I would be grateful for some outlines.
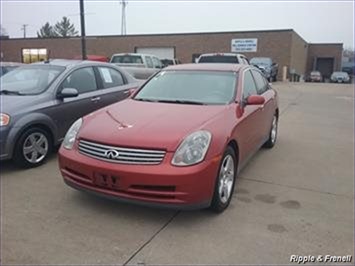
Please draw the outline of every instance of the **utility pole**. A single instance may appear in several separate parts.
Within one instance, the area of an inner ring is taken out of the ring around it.
[[[87,59],[86,48],[86,43],[85,26],[85,22],[84,5],[84,0],[80,0],[80,13],[81,31],[81,37],[82,55],[82,59],[85,60]]]
[[[128,4],[127,0],[121,0],[120,3],[122,5],[122,9],[121,24],[121,35],[126,35],[126,7]]]
[[[24,36],[23,34],[23,38],[26,38],[26,30],[28,26],[28,24],[24,24],[21,26],[24,26],[20,29],[23,30]]]

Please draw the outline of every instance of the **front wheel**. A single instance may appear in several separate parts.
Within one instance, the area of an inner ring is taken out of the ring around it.
[[[223,212],[228,206],[231,200],[234,188],[235,181],[237,172],[237,162],[235,153],[232,147],[228,146],[222,158],[215,184],[214,192],[210,209],[218,213]]]
[[[268,140],[265,142],[264,147],[267,148],[271,148],[275,145],[277,137],[278,129],[278,118],[276,114],[275,114],[273,118],[271,127]]]
[[[15,163],[21,167],[28,168],[36,167],[42,164],[46,160],[52,149],[52,144],[50,136],[46,131],[40,128],[34,127],[25,131],[20,137],[16,144],[15,148],[14,159]]]

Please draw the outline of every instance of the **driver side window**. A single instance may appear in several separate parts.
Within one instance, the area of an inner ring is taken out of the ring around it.
[[[244,73],[243,88],[242,101],[246,100],[248,96],[253,95],[258,95],[257,90],[255,82],[250,70],[249,70]]]
[[[83,68],[76,70],[69,75],[64,81],[61,86],[61,89],[68,88],[76,88],[79,94],[90,92],[96,90],[97,90],[97,85],[94,71],[92,67],[85,67],[87,68]]]

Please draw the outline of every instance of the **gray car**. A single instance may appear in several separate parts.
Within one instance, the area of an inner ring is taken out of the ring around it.
[[[19,165],[23,167],[34,167],[43,163],[54,146],[59,145],[68,129],[75,120],[91,112],[129,97],[130,93],[142,84],[120,68],[107,63],[71,60],[53,60],[19,67],[0,78],[1,90],[0,136],[1,160],[12,159]]]

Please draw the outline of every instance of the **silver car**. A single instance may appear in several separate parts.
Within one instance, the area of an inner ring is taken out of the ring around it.
[[[133,90],[139,87],[142,82],[138,81],[122,69],[111,64],[91,61],[63,60],[53,60],[19,67],[0,78],[1,87],[0,92],[1,101],[0,122],[0,143],[1,151],[0,160],[12,159],[19,165],[23,167],[34,167],[43,163],[54,146],[59,145],[68,129],[75,120],[96,110],[127,98]]]

